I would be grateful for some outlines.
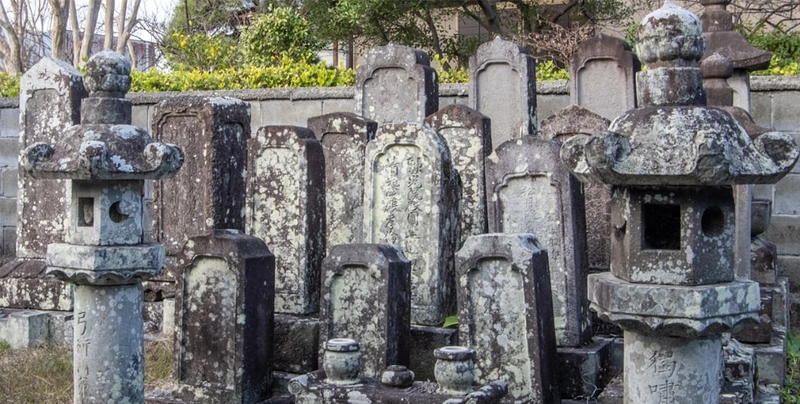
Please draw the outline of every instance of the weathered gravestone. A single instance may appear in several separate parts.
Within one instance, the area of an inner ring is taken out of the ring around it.
[[[608,240],[611,231],[609,210],[610,192],[610,187],[600,184],[584,184],[584,198],[586,229],[588,270],[593,271],[608,271],[610,263],[610,248]],[[555,140],[561,143],[578,134],[591,134],[606,130],[611,122],[586,108],[575,105],[570,105],[542,121],[540,131],[542,138]]]
[[[0,267],[0,307],[51,310],[72,310],[71,285],[44,276],[45,266],[43,261],[48,243],[63,242],[65,232],[64,213],[68,206],[65,179],[35,179],[21,169],[18,174],[16,258]],[[20,80],[20,147],[25,148],[39,142],[54,144],[62,138],[65,128],[80,123],[80,103],[88,94],[84,87],[82,75],[70,65],[46,57],[26,72]]]
[[[557,345],[562,346],[579,346],[589,338],[590,321],[586,296],[586,241],[583,192],[579,183],[566,169],[559,160],[559,146],[556,142],[528,136],[501,144],[487,163],[487,188],[489,231],[499,233],[533,233],[548,251],[551,288],[553,292],[553,305]]]
[[[375,121],[379,124],[396,123],[407,121],[422,122],[425,117],[438,110],[438,83],[435,70],[430,65],[429,56],[425,52],[391,42],[385,46],[374,47],[367,54],[365,63],[358,69],[356,80],[356,114]]]
[[[186,162],[180,173],[172,179],[153,184],[148,209],[153,214],[153,226],[151,238],[166,245],[165,271],[158,277],[145,284],[145,301],[158,301],[173,295],[174,282],[184,264],[177,261],[185,242],[193,236],[210,234],[214,229],[229,229],[244,230],[244,209],[247,142],[250,136],[250,113],[248,104],[235,98],[221,97],[180,96],[162,101],[154,107],[152,129],[155,138],[163,141],[182,145],[186,156]]]
[[[642,69],[640,63],[630,47],[624,40],[602,34],[581,43],[577,51],[572,55],[570,67],[570,86],[571,104],[578,105],[598,114],[606,119],[612,119],[623,112],[635,107],[635,73]]]
[[[340,112],[309,118],[307,127],[315,133],[322,146],[325,161],[326,207],[326,243],[328,252],[333,245],[357,243],[363,242],[364,159],[366,144],[376,136],[377,122],[353,114]]]
[[[453,257],[458,239],[458,224],[457,213],[459,190],[456,174],[452,167],[449,151],[443,139],[429,127],[414,123],[381,125],[375,140],[369,143],[366,150],[365,211],[365,241],[372,243],[389,243],[399,245],[411,263],[412,299],[412,324],[431,325],[441,325],[447,315],[452,314],[455,309]]]
[[[264,126],[259,129],[256,136],[249,141],[246,222],[246,233],[264,239],[276,256],[275,309],[278,313],[305,315],[319,311],[320,268],[325,248],[325,227],[324,160],[322,148],[312,132],[305,128],[290,126]]]
[[[361,376],[378,378],[389,365],[409,365],[410,316],[411,312],[411,265],[397,246],[382,244],[350,244],[334,246],[322,264],[324,277],[320,315],[321,342],[336,338],[358,337],[361,355]]]
[[[551,295],[548,271],[548,254],[532,234],[486,234],[468,238],[456,257],[459,283],[459,335],[461,343],[477,351],[475,378],[478,385],[493,380],[502,380],[508,383],[509,395],[515,402],[560,403],[559,390],[556,385],[555,364],[556,349]]]
[[[212,234],[190,238],[186,243],[181,258],[186,263],[178,280],[175,317],[176,329],[173,368],[173,384],[151,392],[148,402],[181,403],[209,402],[230,403],[257,403],[267,398],[271,381],[275,259],[263,241],[235,230],[213,230]]]
[[[514,43],[498,37],[495,40],[482,44],[469,62],[470,75],[469,88],[471,107],[490,118],[492,125],[492,146],[497,147],[506,141],[535,133],[537,121],[536,116],[536,89],[534,60],[525,50]]]
[[[460,218],[461,238],[459,245],[469,236],[483,234],[487,232],[486,211],[485,176],[485,159],[492,153],[491,132],[491,123],[489,118],[474,110],[462,105],[455,104],[444,108],[426,118],[425,122],[440,134],[445,140],[450,150],[453,166],[459,174],[462,186],[462,195],[460,209]]]

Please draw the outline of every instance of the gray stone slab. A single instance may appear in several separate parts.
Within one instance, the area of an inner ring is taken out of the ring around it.
[[[23,75],[20,85],[20,145],[23,149],[37,142],[55,144],[62,137],[66,128],[80,122],[80,101],[88,95],[83,85],[82,75],[71,66],[63,62],[45,58],[30,69]],[[22,258],[44,258],[46,246],[50,243],[64,241],[64,213],[67,209],[65,180],[37,180],[20,171],[18,202],[18,215],[20,219],[17,241],[17,255]]]
[[[2,170],[0,174],[2,177],[0,180],[2,183],[2,195],[6,197],[13,198],[17,197],[18,187],[18,172],[16,168],[7,168]],[[16,215],[16,212],[13,213]]]
[[[800,238],[800,216],[788,215],[781,215],[773,214],[769,229],[763,235],[768,241],[776,245],[779,257],[786,256],[800,256],[800,243],[796,243]]]
[[[361,354],[361,376],[378,378],[389,365],[409,366],[411,295],[411,265],[397,246],[384,244],[350,244],[334,246],[323,262],[324,277],[320,315],[320,342],[336,338],[349,338],[358,340]]]
[[[15,259],[8,262],[0,268],[0,307],[4,307],[24,309],[53,310],[69,311],[73,310],[72,285],[44,275],[46,267],[43,260],[35,260]]]
[[[800,292],[800,257],[783,255],[784,256],[778,256],[777,261],[778,273],[780,277],[784,277],[788,280],[790,288],[790,292],[796,293]]]
[[[641,64],[629,45],[622,39],[605,35],[600,35],[581,43],[577,50],[572,56],[570,67],[570,89],[571,103],[588,109],[608,119],[613,119],[628,110],[636,107],[635,92],[635,75],[641,68]]]
[[[547,252],[531,234],[500,234],[496,233],[470,237],[456,256],[459,285],[459,343],[476,350],[475,379],[479,385],[494,380],[503,380],[508,383],[509,397],[522,402],[559,403],[559,391],[555,375],[556,363],[555,339],[549,278]]]
[[[291,100],[271,100],[260,102],[260,126],[267,125],[284,125],[301,126],[306,124],[307,118],[323,114],[322,100],[316,100],[312,102],[297,103]]]
[[[212,233],[213,229],[233,229],[244,230],[244,209],[247,142],[250,136],[250,120],[248,104],[234,98],[182,96],[163,101],[154,107],[152,130],[157,140],[178,145],[182,148],[185,156],[183,167],[174,178],[157,182],[154,186],[153,233],[156,241],[164,243],[169,256],[178,256],[184,244],[190,237]]]
[[[614,376],[620,373],[622,369],[614,366],[612,356],[614,352],[614,341],[610,339],[596,338],[586,346],[578,347],[562,347],[557,349],[556,374],[561,397],[573,399],[587,399],[596,398]]]
[[[12,349],[31,348],[45,344],[49,339],[49,316],[46,312],[26,310],[6,310],[0,317],[0,340],[7,342]]]
[[[590,323],[585,282],[587,270],[586,239],[582,188],[578,182],[559,161],[559,145],[554,141],[526,136],[520,139],[509,141],[499,146],[487,162],[487,195],[489,226],[489,232],[518,233],[533,233],[548,251],[550,276],[558,346],[579,346],[589,337]]]
[[[492,153],[491,132],[491,123],[488,117],[472,109],[462,105],[452,105],[442,109],[426,118],[425,122],[439,133],[445,140],[450,151],[453,165],[460,177],[462,189],[460,212],[461,239],[459,245],[469,236],[487,233],[485,178],[485,159]]]
[[[469,85],[470,107],[489,117],[492,123],[492,145],[496,148],[506,141],[535,133],[538,122],[536,115],[536,86],[534,60],[523,48],[498,36],[495,40],[482,44],[469,60],[470,78]]]
[[[366,152],[365,209],[365,242],[398,244],[412,264],[412,324],[431,325],[441,325],[445,317],[455,312],[455,294],[453,264],[453,257],[458,239],[458,195],[460,191],[445,141],[433,130],[418,123],[381,125],[376,139],[368,144]]]
[[[271,384],[272,360],[272,343],[275,263],[274,257],[261,239],[229,230],[216,230],[210,235],[191,238],[186,244],[182,256],[186,266],[178,282],[178,293],[175,312],[176,328],[173,370],[174,384],[159,394],[186,403],[208,400],[218,402],[258,403],[266,398]]]
[[[366,144],[375,137],[377,130],[377,123],[350,113],[333,113],[325,115],[309,118],[308,127],[321,142],[325,160],[326,244],[328,252],[333,245],[364,242],[363,224],[364,220],[363,206],[364,196],[364,168]]]
[[[378,122],[380,125],[388,123],[400,123],[405,121],[420,122],[426,117],[439,109],[438,81],[435,71],[430,65],[429,56],[423,51],[394,43],[388,45],[375,47],[368,52],[365,63],[358,68],[356,80],[355,110],[356,114]]]
[[[291,126],[263,126],[248,143],[248,171],[246,221],[246,232],[262,239],[270,246],[276,257],[276,291],[275,308],[278,313],[305,315],[319,311],[320,267],[325,249],[325,224],[324,157],[322,147],[309,129]]]
[[[800,215],[800,206],[797,202],[800,197],[800,174],[790,173],[775,185],[775,189],[773,205],[773,211],[775,215]]]

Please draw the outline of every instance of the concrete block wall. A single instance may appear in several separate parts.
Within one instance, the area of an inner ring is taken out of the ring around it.
[[[19,147],[19,110],[17,100],[0,100],[0,256],[3,261],[15,255],[17,206],[17,172]]]

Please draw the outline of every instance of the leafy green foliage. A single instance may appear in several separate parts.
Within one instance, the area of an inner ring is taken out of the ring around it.
[[[0,352],[6,351],[6,350],[10,349],[10,344],[5,340],[0,339]]]
[[[565,80],[570,79],[568,70],[558,67],[552,60],[548,60],[538,64],[536,68],[536,77],[537,81]]]
[[[787,361],[785,381],[785,385],[781,392],[781,402],[788,404],[800,404],[800,333],[787,337]]]
[[[324,63],[310,64],[303,62],[295,62],[284,56],[279,65],[264,67],[249,66],[236,69],[225,69],[212,72],[197,70],[180,70],[168,73],[153,69],[143,72],[132,72],[131,92],[178,91],[225,90],[268,88],[297,87],[328,87],[353,85],[355,81],[355,71],[327,67]]]
[[[266,13],[255,16],[251,21],[250,25],[243,30],[240,39],[241,47],[245,62],[258,66],[269,66],[279,64],[284,57],[297,61],[309,63],[314,63],[318,61],[317,52],[323,48],[323,43],[312,36],[311,25],[294,7],[270,7]]]
[[[458,316],[456,315],[451,315],[453,316],[448,316],[446,317],[443,325],[442,324],[442,328],[457,328],[459,324]]]
[[[221,70],[240,65],[241,59],[235,39],[222,35],[211,35],[203,33],[185,34],[176,32],[170,35],[162,48],[171,68],[176,69],[193,69],[205,71]]]
[[[20,87],[20,75],[11,75],[5,72],[0,72],[0,97],[16,97],[19,95]],[[0,348],[2,348],[2,343],[6,341],[0,341]]]
[[[778,30],[770,31],[758,31],[747,33],[747,38],[755,47],[773,52],[773,56],[769,68],[765,70],[754,72],[753,75],[775,75],[779,76],[794,75],[800,75],[800,32],[785,32]]]

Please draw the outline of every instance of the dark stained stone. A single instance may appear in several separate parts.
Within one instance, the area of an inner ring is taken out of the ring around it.
[[[378,378],[388,365],[409,365],[409,351],[411,303],[411,265],[397,246],[384,244],[351,244],[333,246],[330,253],[323,262],[324,280],[320,316],[320,342],[336,338],[358,338],[361,355],[361,376]]]

